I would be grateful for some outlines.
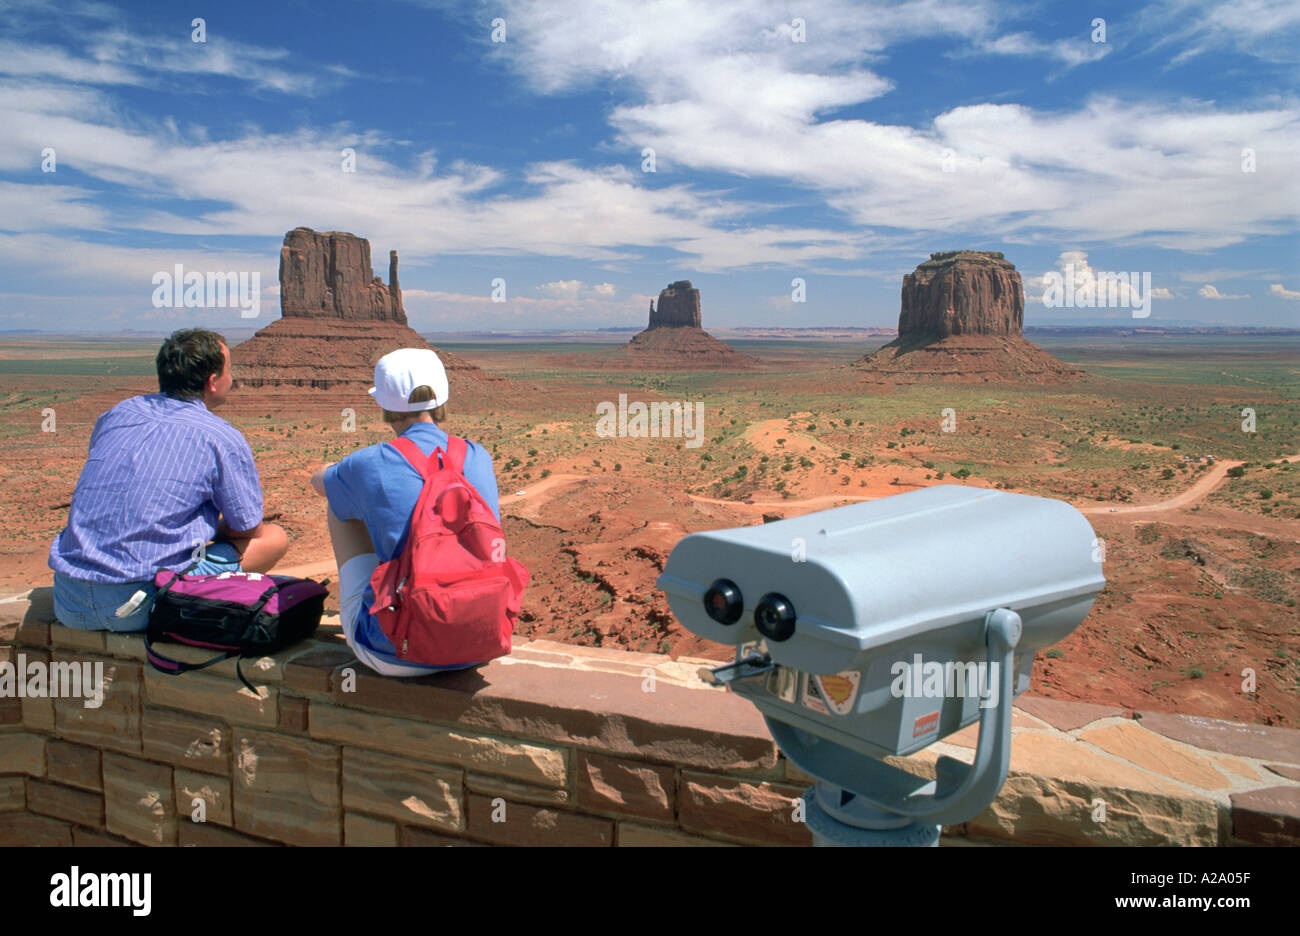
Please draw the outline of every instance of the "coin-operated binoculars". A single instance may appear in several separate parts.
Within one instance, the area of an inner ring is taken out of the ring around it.
[[[1083,620],[1104,583],[1097,538],[1083,514],[1061,500],[944,485],[757,526],[695,533],[677,542],[657,582],[680,623],[701,637],[737,646],[735,662],[714,670],[715,677],[759,707],[776,742],[792,762],[820,781],[804,794],[805,817],[817,845],[937,845],[941,825],[961,823],[983,812],[1002,788],[1010,762],[1012,697],[1028,687],[1035,653],[1067,637]],[[911,754],[976,721],[981,725],[973,764],[940,756],[932,782],[890,765],[882,758]]]

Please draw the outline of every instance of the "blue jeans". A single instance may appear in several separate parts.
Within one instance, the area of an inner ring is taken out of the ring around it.
[[[82,630],[106,630],[118,632],[137,632],[146,630],[156,588],[151,580],[122,583],[103,583],[80,580],[56,572],[54,576],[53,598],[55,615],[59,622],[71,628]],[[222,572],[241,571],[238,552],[230,542],[219,541],[206,548],[206,558],[190,570],[189,574],[217,574]],[[116,610],[131,599],[138,590],[146,591],[146,599],[133,613],[121,618],[115,616]]]

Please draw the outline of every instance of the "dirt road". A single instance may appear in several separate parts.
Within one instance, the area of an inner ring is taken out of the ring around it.
[[[1114,514],[1162,512],[1190,506],[1207,496],[1220,486],[1226,478],[1229,469],[1246,463],[1241,461],[1231,460],[1220,461],[1195,483],[1185,491],[1167,500],[1152,504],[1112,508],[1103,506],[1086,507],[1080,511],[1086,514],[1116,513]],[[1289,462],[1300,460],[1300,454],[1283,457],[1281,460]]]

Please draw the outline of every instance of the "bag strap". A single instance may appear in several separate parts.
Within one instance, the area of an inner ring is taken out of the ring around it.
[[[147,659],[157,670],[172,675],[203,669],[221,662],[232,657],[236,657],[236,673],[239,680],[251,692],[258,696],[258,691],[247,679],[242,672],[241,665],[243,656],[240,648],[233,648],[206,661],[192,664],[166,657],[154,650],[146,632],[144,636]]]
[[[442,448],[435,448],[431,456],[426,456],[412,440],[400,435],[390,442],[420,474],[422,478],[427,480],[432,458],[438,455]],[[442,467],[450,467],[462,475],[468,450],[466,440],[449,434],[445,461],[440,458],[439,462]]]
[[[431,456],[426,456],[412,440],[400,436],[388,443],[393,445],[412,467],[416,469],[422,479],[427,480],[429,475],[429,464]]]
[[[467,444],[464,439],[456,436],[448,435],[447,465],[452,468],[458,473],[464,475],[464,465],[467,455]]]
[[[220,662],[240,653],[239,648],[233,648],[201,663],[188,663],[167,657],[159,653],[154,649],[146,631],[144,638],[147,658],[154,668],[162,672],[175,675],[184,672],[202,669]]]

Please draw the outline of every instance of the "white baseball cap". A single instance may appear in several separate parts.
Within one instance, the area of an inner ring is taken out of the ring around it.
[[[375,386],[368,391],[383,409],[392,412],[417,412],[434,409],[446,403],[449,396],[448,381],[444,367],[435,352],[429,349],[403,348],[384,355],[376,364],[374,375]],[[407,403],[412,390],[423,385],[431,386],[435,398],[429,402]]]

